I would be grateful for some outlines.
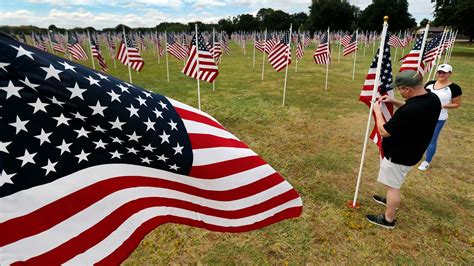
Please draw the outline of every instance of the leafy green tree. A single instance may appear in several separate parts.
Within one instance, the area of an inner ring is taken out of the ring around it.
[[[426,25],[429,21],[427,18],[424,18],[424,19],[420,21],[419,25],[422,27],[425,27]]]
[[[224,19],[220,19],[218,22],[218,29],[221,30],[226,31],[226,33],[230,36],[235,29],[235,26],[233,22],[230,18],[231,17]]]
[[[312,31],[321,30],[325,30],[329,27],[333,30],[352,30],[355,26],[359,12],[358,8],[349,4],[348,1],[342,0],[313,0],[310,7],[309,24],[309,29]]]
[[[359,26],[364,30],[374,30],[381,31],[383,23],[383,18],[385,15],[389,16],[389,20],[390,30],[394,32],[407,29],[412,28],[417,26],[416,21],[411,15],[408,11],[408,0],[373,0],[371,4],[365,9],[361,12],[359,19]]]
[[[252,15],[248,14],[245,14],[237,16],[238,20],[237,24],[236,25],[236,29],[249,32],[256,30],[259,28],[259,24],[260,24],[259,20]]]
[[[470,42],[473,42],[474,34],[474,24],[471,17],[474,13],[474,0],[451,0],[449,1],[436,1],[435,8],[434,17],[435,19],[433,23],[434,25],[445,26],[450,26],[456,29],[461,33],[467,35],[469,38]]]
[[[305,30],[308,25],[308,16],[307,14],[303,12],[298,12],[300,13],[295,13],[291,15],[291,19],[293,24],[293,27],[295,30],[300,28],[301,26],[302,30]]]

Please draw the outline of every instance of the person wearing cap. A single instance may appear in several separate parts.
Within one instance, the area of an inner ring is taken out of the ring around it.
[[[437,79],[428,82],[424,87],[437,95],[440,99],[442,105],[442,109],[431,141],[426,151],[425,160],[419,165],[418,169],[424,171],[428,169],[436,151],[438,138],[441,131],[448,117],[448,109],[458,108],[461,104],[462,98],[462,91],[460,86],[452,82],[450,79],[452,72],[452,66],[448,64],[441,64],[437,69]]]
[[[421,159],[432,138],[441,109],[441,103],[439,99],[435,94],[428,91],[423,87],[423,77],[417,72],[412,70],[408,70],[399,73],[391,85],[392,88],[398,89],[401,96],[406,100],[405,102],[397,100],[386,95],[377,100],[373,107],[376,120],[377,129],[382,137],[382,146],[384,157],[381,162],[377,181],[383,184],[387,187],[387,192],[386,197],[375,195],[372,197],[376,202],[386,206],[385,213],[378,215],[367,215],[366,217],[369,222],[387,228],[391,229],[395,227],[395,213],[400,203],[400,189],[404,181],[406,176],[413,166],[417,164]],[[397,109],[389,121],[385,122],[382,115],[381,106],[381,102],[392,103]]]

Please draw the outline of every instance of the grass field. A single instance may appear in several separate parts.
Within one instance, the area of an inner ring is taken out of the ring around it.
[[[126,261],[124,265],[166,264],[322,264],[472,264],[474,260],[474,97],[471,89],[474,76],[474,46],[464,45],[455,48],[450,62],[454,69],[453,79],[464,89],[462,108],[450,111],[450,117],[441,135],[436,156],[428,172],[420,172],[414,167],[402,189],[402,200],[396,230],[385,230],[371,225],[364,219],[367,213],[380,213],[385,209],[371,200],[373,193],[385,193],[385,189],[376,182],[379,158],[375,144],[369,142],[359,196],[362,207],[354,212],[344,205],[353,196],[362,148],[368,112],[368,108],[357,100],[373,55],[372,46],[368,47],[364,56],[363,48],[358,52],[355,79],[352,81],[352,57],[337,58],[338,46],[334,47],[328,90],[324,90],[325,66],[313,64],[314,44],[307,48],[305,58],[300,62],[296,74],[294,61],[289,67],[286,106],[282,107],[284,72],[277,73],[266,63],[264,80],[261,81],[262,54],[258,52],[254,70],[251,44],[247,46],[246,57],[232,41],[232,53],[223,57],[215,92],[210,84],[201,81],[202,109],[216,118],[231,132],[245,142],[288,180],[302,196],[304,209],[301,218],[289,220],[255,231],[240,234],[218,233],[176,224],[166,224],[152,231]],[[180,73],[183,63],[170,58],[170,82],[166,82],[166,71],[164,57],[159,64],[151,50],[144,56],[146,64],[141,74],[133,73],[133,83],[196,107],[197,103],[196,81]],[[110,74],[128,81],[128,71],[117,62],[117,70],[109,59]],[[393,69],[396,74],[400,63],[395,61]],[[397,57],[402,55],[399,49]]]

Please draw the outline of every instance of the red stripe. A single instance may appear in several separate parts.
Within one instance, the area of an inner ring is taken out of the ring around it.
[[[167,216],[165,217],[157,217],[150,220],[140,226],[136,230],[120,247],[107,257],[96,264],[100,265],[119,264],[125,260],[135,249],[146,235],[159,225],[166,223],[179,223],[197,227],[204,228],[203,224],[198,221],[172,216]],[[233,232],[233,233],[250,231],[279,222],[279,221],[300,216],[303,207],[294,207],[282,211],[269,218],[253,224],[241,227],[227,228],[227,232]],[[217,226],[206,226],[207,229],[215,231],[224,231]]]
[[[135,176],[127,176],[108,179],[89,186],[70,194],[26,215],[9,220],[0,224],[0,230],[2,233],[0,240],[0,247],[26,237],[31,236],[48,229],[100,200],[108,195],[120,190],[132,187],[157,187],[171,189],[193,195],[214,200],[219,200],[224,201],[237,199],[258,193],[284,180],[279,174],[275,173],[253,183],[233,189],[225,191],[210,191],[171,181],[155,178]]]
[[[154,197],[138,199],[127,203],[121,206],[105,218],[90,228],[81,233],[77,236],[57,247],[41,255],[26,261],[27,264],[37,265],[56,264],[61,264],[84,252],[104,239],[135,213],[148,208],[165,206],[194,211],[212,216],[223,217],[230,219],[237,219],[254,215],[268,210],[283,204],[299,197],[295,190],[290,190],[282,194],[253,206],[235,211],[222,211],[209,208],[183,201],[173,199]],[[196,221],[202,225],[201,227],[213,230],[227,232],[236,228],[209,225],[202,221]],[[183,223],[178,220],[177,223]]]
[[[247,157],[234,159],[212,164],[208,165],[198,166],[193,166],[190,171],[189,176],[198,178],[207,179],[213,179],[227,176],[239,173],[266,164],[264,160],[257,156],[251,156]]]

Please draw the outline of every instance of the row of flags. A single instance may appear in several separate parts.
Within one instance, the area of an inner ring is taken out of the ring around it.
[[[144,66],[144,61],[140,54],[149,44],[154,45],[159,56],[163,56],[166,51],[178,60],[183,61],[189,59],[192,39],[196,37],[185,33],[146,34],[134,33],[125,35],[101,34],[102,35],[93,34],[87,37],[81,35],[71,34],[68,39],[67,46],[67,51],[75,60],[88,60],[88,54],[79,40],[89,39],[92,57],[96,58],[102,71],[107,71],[108,67],[100,50],[100,42],[107,46],[111,55],[122,63],[129,66],[136,71],[140,71]],[[287,33],[279,32],[268,34],[263,32],[243,33],[234,33],[232,36],[237,43],[243,43],[253,40],[255,49],[260,52],[268,54],[268,61],[276,71],[281,71],[287,65],[291,64],[291,41],[296,47],[296,60],[300,61],[304,56],[305,48],[313,42],[320,41],[313,55],[316,64],[330,64],[330,42],[338,40],[343,48],[343,55],[346,56],[357,51],[360,42],[367,44],[368,41],[374,41],[380,38],[376,33],[366,32],[361,34],[357,31],[351,34],[339,32],[330,33],[324,32],[316,32],[312,39],[307,32],[290,34],[287,30]],[[447,31],[447,33],[440,34],[431,39],[425,47],[424,58],[420,63],[420,72],[425,72],[431,69],[431,62],[437,55],[439,46],[443,46],[442,52],[448,48],[454,40],[454,31]],[[223,33],[214,34],[208,33],[201,33],[205,45],[200,48],[204,54],[209,52],[214,59],[215,65],[219,64],[221,55],[231,53],[227,43],[227,36]],[[401,59],[402,63],[402,69],[414,69],[414,65],[419,63],[412,60],[418,55],[421,48],[422,40],[417,35],[412,51]],[[403,39],[401,33],[388,35],[388,45],[397,48],[403,48],[407,46],[412,38],[412,34],[405,33]],[[54,34],[54,38],[49,38],[53,51],[66,54],[66,51],[61,44],[66,38],[58,34]],[[47,39],[40,34],[31,34],[34,45],[43,50],[48,50]],[[203,80],[212,82],[216,75],[209,75],[214,78],[204,78]],[[118,40],[120,44],[119,50],[115,51],[115,44]],[[189,67],[181,72],[190,74]],[[196,77],[195,73],[189,76]]]

